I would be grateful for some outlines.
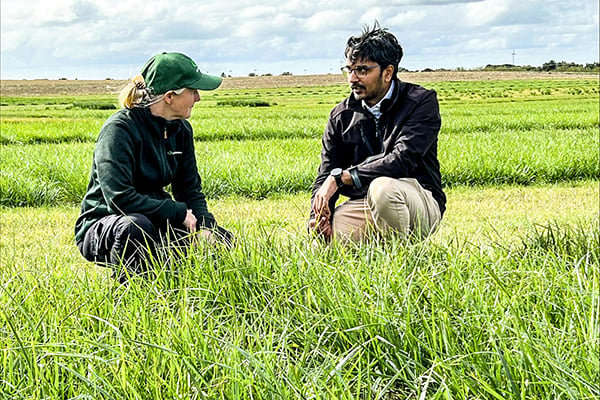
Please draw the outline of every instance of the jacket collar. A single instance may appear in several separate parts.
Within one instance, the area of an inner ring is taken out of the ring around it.
[[[171,135],[177,132],[181,124],[181,120],[175,120],[169,121],[162,117],[158,116],[152,114],[149,108],[145,107],[137,107],[132,110],[138,113],[142,117],[144,122],[148,127],[151,132],[156,132],[156,134],[164,135],[165,130]]]
[[[392,80],[389,88],[385,95],[378,103],[373,106],[369,106],[363,99],[362,102],[362,106],[372,114],[373,114],[378,121],[381,116],[383,111],[383,106],[386,100],[391,100],[393,95],[394,90],[396,85],[395,80]]]

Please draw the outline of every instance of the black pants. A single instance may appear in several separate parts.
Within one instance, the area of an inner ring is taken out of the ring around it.
[[[127,273],[134,274],[142,274],[148,272],[147,258],[156,256],[157,246],[166,245],[182,248],[190,247],[190,236],[183,226],[179,227],[168,225],[157,225],[145,216],[141,214],[131,214],[129,215],[109,215],[94,223],[87,231],[83,240],[77,244],[80,251],[86,260],[94,262],[100,266],[114,267],[114,276],[122,280],[126,279]],[[213,233],[218,241],[230,247],[233,239],[232,234],[223,228],[217,226]]]

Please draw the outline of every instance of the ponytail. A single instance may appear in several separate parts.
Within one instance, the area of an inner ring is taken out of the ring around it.
[[[144,79],[140,74],[131,80],[121,91],[119,95],[119,103],[121,107],[130,109],[140,105],[144,99],[144,98],[148,96]]]

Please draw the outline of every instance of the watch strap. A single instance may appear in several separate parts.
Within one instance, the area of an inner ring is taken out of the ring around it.
[[[336,182],[338,188],[343,186],[344,184],[342,180],[342,178],[341,174],[339,175],[334,175],[334,178]]]

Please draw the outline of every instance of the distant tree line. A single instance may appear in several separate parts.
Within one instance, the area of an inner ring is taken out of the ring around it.
[[[487,70],[508,70],[531,71],[558,72],[600,72],[600,63],[597,62],[593,63],[580,64],[562,61],[558,62],[551,60],[550,61],[543,63],[541,67],[536,67],[528,65],[526,66],[521,66],[509,64],[499,65],[487,65],[482,69]]]
[[[252,72],[248,74],[249,77],[266,76],[273,76],[273,74],[269,73],[267,73],[260,75],[254,72]],[[284,72],[280,75],[283,76],[291,76],[294,75],[290,72]],[[225,77],[224,73],[223,75],[222,73],[222,77]],[[229,77],[231,77],[230,75]]]
[[[436,69],[426,68],[419,71],[421,72],[454,71],[506,71],[561,72],[600,72],[600,64],[599,62],[580,64],[562,61],[558,62],[551,60],[550,61],[543,63],[542,66],[520,65],[508,64],[489,64],[484,67],[480,67],[469,69],[460,67],[452,69],[446,69],[442,68]],[[248,77],[268,76],[272,76],[271,72],[260,75],[255,72],[248,73]],[[402,67],[398,67],[400,72],[420,72],[418,71],[412,71]],[[286,71],[281,74],[281,76],[290,76],[294,74]],[[224,73],[220,74],[223,78],[232,76]]]
[[[558,62],[551,60],[537,67],[536,66],[526,65],[503,64],[497,65],[489,64],[484,67],[472,69],[472,70],[495,71],[521,71],[554,72],[600,72],[600,63],[596,62],[593,63],[579,64],[571,62],[570,63],[563,61]],[[428,68],[421,71],[422,72],[444,71],[446,69],[438,69],[434,70]],[[457,68],[453,71],[468,71],[464,68]],[[409,72],[408,70],[404,69],[404,71]]]

